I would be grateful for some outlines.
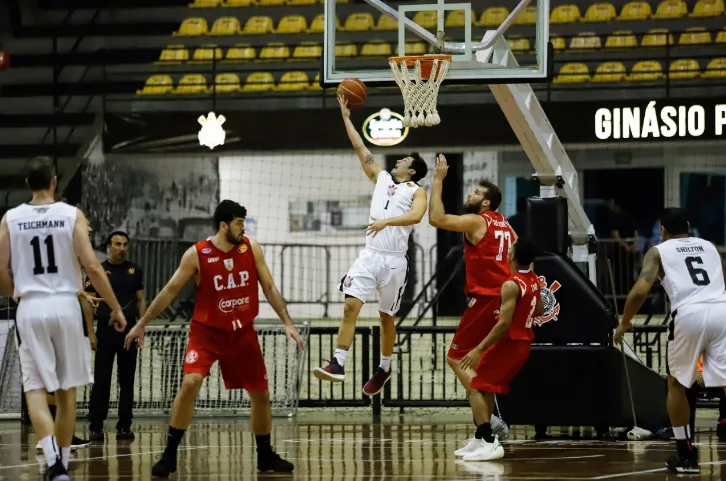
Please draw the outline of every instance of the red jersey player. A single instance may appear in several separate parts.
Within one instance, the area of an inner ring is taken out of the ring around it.
[[[190,328],[182,386],[173,404],[166,448],[162,457],[152,468],[152,476],[167,477],[177,469],[177,450],[185,431],[192,419],[196,397],[204,379],[209,373],[214,362],[219,361],[226,389],[247,389],[252,405],[251,423],[257,446],[257,466],[259,471],[291,472],[295,467],[274,452],[270,442],[271,414],[266,368],[253,322],[259,311],[258,282],[270,304],[284,323],[287,337],[297,342],[299,349],[303,350],[303,343],[287,311],[285,302],[275,285],[260,246],[257,242],[244,236],[245,208],[236,202],[224,199],[214,212],[214,222],[217,232],[215,236],[199,242],[186,251],[175,274],[151,304],[145,314],[128,334],[125,341],[127,349],[136,338],[140,348],[143,344],[144,326],[163,312],[189,280],[194,278],[197,286],[195,307]]]
[[[504,452],[496,437],[489,422],[495,407],[495,393],[508,394],[509,385],[528,359],[534,335],[532,329],[533,319],[544,314],[538,278],[531,267],[536,255],[536,246],[527,238],[519,238],[510,251],[509,257],[512,273],[503,284],[501,290],[501,302],[498,321],[482,342],[462,359],[461,366],[464,370],[476,367],[476,373],[472,380],[469,398],[477,425],[474,444],[463,457],[463,461],[486,461],[503,458]]]

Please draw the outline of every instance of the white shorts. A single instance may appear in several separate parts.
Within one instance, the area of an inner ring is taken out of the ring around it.
[[[407,282],[408,262],[405,255],[388,255],[367,249],[362,250],[354,263],[342,280],[338,288],[345,294],[365,302],[375,289],[379,294],[379,311],[391,315],[395,314],[399,309],[404,290]]]
[[[695,303],[677,309],[673,314],[673,318],[669,327],[669,333],[667,351],[667,360],[668,374],[674,377],[679,383],[687,388],[691,387],[695,381],[698,361],[703,355],[703,377],[706,387],[726,387],[726,303]]]
[[[58,390],[65,390],[87,385],[93,382],[90,344],[85,333],[83,316],[78,298],[74,295],[27,296],[21,299],[17,310],[16,321],[19,344],[18,348],[23,384],[25,392],[44,388],[49,393]]]

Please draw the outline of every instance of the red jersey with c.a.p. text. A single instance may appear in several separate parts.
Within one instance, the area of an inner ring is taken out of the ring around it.
[[[536,274],[530,269],[517,271],[511,274],[505,282],[509,281],[513,281],[520,287],[520,293],[507,336],[510,340],[532,340],[534,337],[532,326],[537,303],[540,298],[540,289],[539,280]]]
[[[487,230],[485,236],[475,245],[471,244],[465,237],[464,248],[466,272],[466,282],[465,291],[467,295],[490,296],[499,296],[502,284],[510,274],[510,268],[508,258],[509,250],[515,239],[515,235],[507,220],[500,213],[493,211],[487,211],[479,214],[487,223]]]
[[[196,290],[195,307],[192,320],[220,330],[234,331],[253,323],[259,311],[259,301],[258,278],[254,255],[249,240],[243,236],[243,241],[228,252],[224,252],[215,247],[210,238],[195,244],[199,260],[199,278]]]

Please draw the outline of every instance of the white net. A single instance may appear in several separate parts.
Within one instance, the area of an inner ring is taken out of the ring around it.
[[[180,387],[183,374],[183,361],[186,349],[189,327],[187,323],[164,326],[151,326],[147,328],[144,348],[139,350],[134,391],[134,416],[166,415]],[[304,354],[297,351],[296,344],[288,341],[282,323],[255,323],[266,364],[272,411],[275,416],[292,416],[297,412],[304,359]],[[244,415],[249,413],[250,401],[246,391],[225,389],[219,366],[216,362],[209,376],[205,379],[196,401],[196,415]],[[0,332],[0,340],[4,341],[0,379],[0,415],[11,416],[20,414],[22,393],[14,327],[11,322],[7,329]],[[91,387],[78,389],[78,401],[77,405],[79,418],[87,414]],[[115,366],[112,377],[109,413],[112,417],[117,410],[119,391]],[[309,335],[309,327],[307,323],[296,326],[307,345]]]
[[[448,72],[451,60],[449,56],[439,56],[428,59],[415,58],[413,75],[409,70],[408,63],[413,59],[409,57],[395,57],[388,59],[395,79],[402,92],[404,103],[404,126],[408,127],[431,126],[437,125],[441,122],[437,110],[437,101],[439,89]],[[430,73],[427,72],[430,65]]]

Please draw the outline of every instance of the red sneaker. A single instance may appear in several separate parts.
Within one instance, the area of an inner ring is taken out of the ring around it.
[[[339,365],[337,359],[333,358],[326,367],[316,367],[313,371],[313,375],[320,380],[324,380],[334,382],[343,382],[345,379],[345,372],[343,366]]]
[[[363,388],[363,393],[368,396],[373,396],[381,392],[385,385],[390,379],[392,373],[392,369],[386,372],[382,368],[378,367],[371,379],[367,382]]]

